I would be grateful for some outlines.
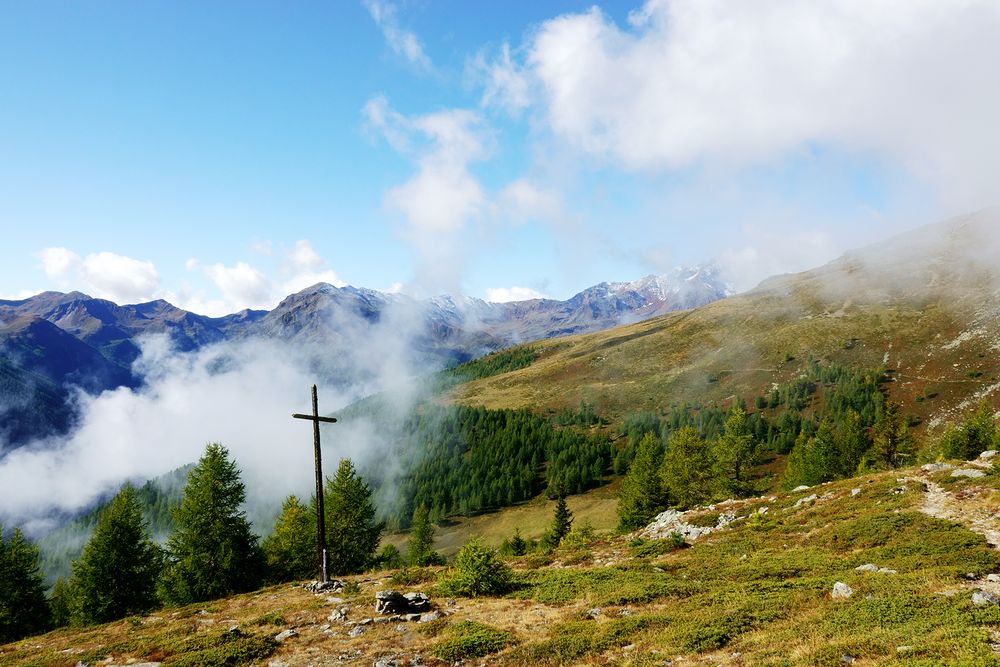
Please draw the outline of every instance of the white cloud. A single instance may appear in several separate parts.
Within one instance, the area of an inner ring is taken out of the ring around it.
[[[565,213],[560,196],[557,192],[543,188],[525,178],[521,178],[510,183],[501,190],[497,198],[497,202],[501,215],[515,223],[522,223],[535,220],[551,223],[559,222],[565,217]]]
[[[880,156],[935,185],[943,198],[969,208],[999,195],[995,175],[1000,168],[1000,137],[994,122],[1000,115],[1000,75],[994,64],[1000,60],[1000,4],[988,0],[822,1],[768,0],[761,2],[651,0],[630,15],[630,26],[620,28],[597,8],[548,20],[528,40],[524,67],[539,92],[541,112],[552,132],[576,149],[634,170],[681,168],[706,163],[741,166],[763,163],[812,145],[834,145],[839,149]],[[487,83],[486,98],[500,99],[501,84]],[[505,53],[497,60],[504,69]],[[506,70],[521,71],[512,63]]]
[[[63,290],[77,285],[93,296],[110,300],[119,303],[138,303],[154,299],[159,292],[160,280],[157,270],[151,261],[136,259],[106,251],[89,254],[83,258],[64,247],[51,247],[40,250],[39,257],[47,277]]]
[[[486,288],[486,300],[495,303],[500,303],[549,298],[545,294],[536,290],[527,287],[513,286],[514,287],[491,288]]]
[[[221,263],[205,266],[203,270],[221,292],[226,302],[230,304],[238,311],[245,308],[262,309],[268,309],[273,307],[272,284],[261,271],[245,262],[238,262],[232,266],[227,266]]]
[[[481,103],[482,107],[498,107],[512,116],[517,116],[531,104],[530,81],[519,64],[512,59],[509,44],[504,42],[496,58],[488,62],[484,52],[480,52],[475,58],[470,61],[467,68],[472,78],[479,81],[483,88]]]
[[[82,279],[94,288],[95,296],[106,298],[117,303],[132,303],[148,301],[154,298],[158,291],[160,281],[159,276],[152,262],[138,260],[105,251],[88,255],[84,258],[80,271]]]
[[[80,265],[81,260],[77,254],[63,247],[49,247],[40,251],[38,255],[42,263],[42,267],[47,277],[58,285],[62,286],[68,283]]]
[[[369,12],[372,18],[381,31],[388,44],[397,55],[401,55],[412,64],[422,69],[429,70],[433,67],[417,36],[412,32],[404,29],[399,25],[396,4],[383,0],[363,0],[362,4]]]
[[[415,249],[421,260],[419,281],[429,290],[457,291],[460,268],[465,259],[463,236],[471,222],[483,215],[489,200],[479,181],[469,170],[470,163],[485,159],[490,153],[488,133],[479,115],[468,110],[452,109],[411,118],[392,111],[383,98],[375,98],[367,104],[364,110],[369,126],[380,130],[393,147],[413,155],[418,171],[410,180],[387,191],[384,196],[384,207],[401,214],[404,224],[401,234]]]

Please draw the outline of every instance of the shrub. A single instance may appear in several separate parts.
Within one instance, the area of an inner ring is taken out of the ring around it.
[[[511,587],[512,571],[494,550],[485,546],[477,539],[471,539],[457,554],[453,570],[440,585],[442,592],[447,595],[465,596],[472,597],[483,595],[494,595],[506,592]]]
[[[512,634],[487,625],[471,621],[463,621],[448,627],[447,637],[433,647],[432,652],[438,658],[452,662],[469,658],[476,658],[500,651],[514,643],[514,638]]]

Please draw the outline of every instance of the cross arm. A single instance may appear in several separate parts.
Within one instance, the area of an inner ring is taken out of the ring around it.
[[[336,423],[338,419],[334,418],[302,414],[298,413],[293,413],[293,418],[295,418],[313,421],[328,423]]]

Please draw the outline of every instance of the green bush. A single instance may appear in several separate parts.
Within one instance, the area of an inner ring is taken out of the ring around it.
[[[431,651],[438,658],[451,662],[472,658],[480,657],[503,650],[514,643],[514,638],[512,634],[481,623],[470,621],[463,621],[449,627],[445,638],[432,647]]]
[[[500,558],[496,551],[483,545],[479,540],[474,538],[463,547],[456,556],[454,567],[441,583],[439,587],[443,594],[448,595],[473,597],[483,595],[494,595],[501,594],[509,590],[512,580],[512,572],[505,562]]]

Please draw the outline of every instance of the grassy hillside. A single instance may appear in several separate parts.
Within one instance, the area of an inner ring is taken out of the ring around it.
[[[775,383],[787,382],[802,371],[804,359],[811,356],[861,369],[884,365],[892,376],[887,393],[920,421],[920,429],[936,427],[984,399],[993,400],[1000,385],[1000,303],[998,274],[990,252],[997,247],[988,214],[936,226],[857,252],[810,272],[771,279],[752,291],[699,308],[597,333],[533,343],[534,362],[501,374],[479,378],[449,390],[449,401],[495,408],[527,407],[554,412],[588,401],[603,417],[619,422],[630,413],[689,403],[709,404],[764,394]]]
[[[475,664],[537,665],[586,664],[652,665],[676,662],[730,665],[839,665],[847,658],[858,664],[1000,664],[993,642],[1000,627],[1000,606],[973,604],[974,592],[1000,590],[986,575],[1000,571],[1000,558],[981,533],[1000,500],[1000,478],[982,463],[988,475],[977,479],[950,477],[950,471],[905,470],[857,478],[789,494],[756,498],[689,512],[682,517],[690,524],[713,525],[724,511],[739,518],[680,549],[675,541],[627,536],[561,548],[550,556],[534,555],[514,560],[515,586],[502,597],[448,600],[434,589],[440,570],[423,570],[393,580],[391,571],[353,578],[340,603],[291,585],[82,630],[61,630],[0,648],[0,665],[72,665],[81,662],[161,661],[168,664],[370,664],[380,659],[434,665],[489,652]],[[444,617],[429,623],[363,622],[374,617],[374,591],[390,588],[427,591]],[[836,582],[848,584],[854,594],[840,600],[831,595]],[[348,604],[346,621],[329,619],[332,610]],[[869,572],[856,569],[870,563],[896,572]],[[288,628],[297,633],[280,643],[273,638]]]

